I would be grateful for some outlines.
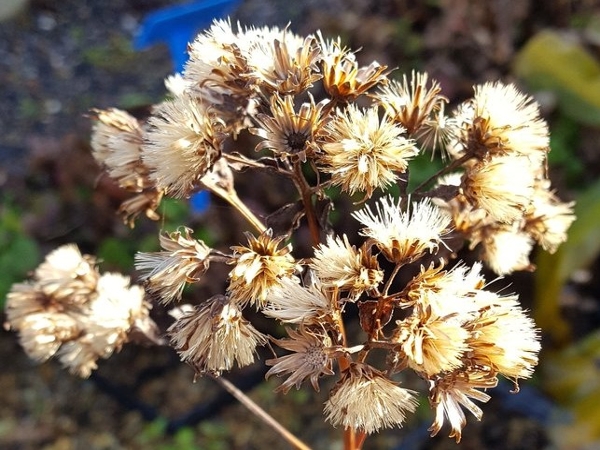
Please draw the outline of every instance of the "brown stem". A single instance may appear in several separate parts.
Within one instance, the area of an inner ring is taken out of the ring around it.
[[[212,192],[222,198],[237,209],[240,213],[250,224],[254,226],[259,233],[263,233],[266,229],[265,225],[257,218],[239,198],[236,191],[224,189],[213,183],[210,184],[204,183],[207,188]]]
[[[224,388],[228,392],[233,396],[245,407],[253,413],[280,435],[290,444],[295,448],[299,450],[310,450],[310,447],[304,443],[291,433],[238,388],[226,379],[221,377],[213,376],[212,378]]]
[[[401,264],[396,264],[385,285],[382,293],[382,297],[386,297],[393,281],[400,269],[403,265]]]
[[[303,203],[309,228],[314,247],[320,243],[320,229],[312,200],[312,196],[313,196],[311,187],[307,182],[302,172],[302,168],[300,162],[295,162],[293,167],[294,173],[293,181],[296,187],[301,196]]]

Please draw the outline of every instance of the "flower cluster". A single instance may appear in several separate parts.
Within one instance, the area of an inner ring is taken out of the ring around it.
[[[198,373],[216,374],[255,362],[258,347],[271,342],[289,353],[267,359],[268,376],[287,377],[277,390],[285,392],[308,381],[316,391],[323,376],[338,377],[325,405],[325,418],[332,424],[364,435],[402,424],[417,405],[416,393],[404,385],[403,371],[411,370],[427,383],[429,404],[436,414],[430,430],[434,435],[447,423],[458,442],[466,420],[463,408],[479,419],[483,412],[474,401],[487,402],[486,389],[496,386],[500,375],[517,382],[532,375],[540,351],[539,333],[515,294],[498,294],[485,282],[482,264],[453,261],[465,241],[479,250],[480,259],[500,276],[532,267],[528,256],[535,242],[552,253],[564,240],[573,218],[573,204],[561,202],[551,188],[545,169],[549,142],[548,129],[534,100],[510,85],[490,83],[474,87],[474,96],[447,115],[440,84],[423,72],[398,80],[381,64],[359,65],[354,52],[318,33],[303,38],[286,29],[232,27],[229,21],[217,21],[189,45],[190,58],[182,74],[167,80],[171,97],[156,107],[144,123],[119,110],[95,111],[96,122],[92,140],[94,155],[120,185],[138,194],[120,208],[130,223],[143,211],[152,219],[162,195],[183,198],[205,188],[233,206],[254,228],[246,243],[211,248],[186,227],[160,236],[161,251],[136,255],[136,264],[149,295],[167,306],[182,299],[186,285],[203,282],[214,264],[223,264],[228,272],[220,293],[194,306],[182,307],[167,332],[174,348]],[[34,284],[15,285],[9,297],[9,319],[30,354],[42,360],[60,349],[63,360],[73,362],[73,346],[82,346],[82,336],[105,336],[77,323],[90,318],[105,286],[89,258],[80,257],[67,274],[49,276],[39,269]],[[273,172],[295,189],[298,195],[276,212],[276,220],[263,222],[237,197],[234,172]],[[442,171],[409,192],[409,166],[415,157],[438,149],[447,165]],[[360,230],[354,235],[336,233],[330,221],[334,192],[350,195],[360,206],[345,219]],[[287,336],[271,337],[244,317],[245,308],[252,308],[283,325]],[[127,308],[130,327],[147,308],[137,288],[127,288],[137,294],[137,309],[125,305],[132,294],[124,295],[118,308]],[[122,344],[129,328],[123,326],[97,356],[104,356]],[[301,239],[312,239],[309,256],[295,257],[293,246]],[[355,320],[364,333],[349,335],[346,325]],[[399,188],[400,196],[380,195],[393,185]],[[254,153],[237,144],[253,141]]]
[[[144,291],[140,286],[130,285],[130,278],[114,273],[99,274],[94,257],[82,255],[75,245],[64,245],[51,252],[35,271],[32,280],[14,285],[8,295],[6,305],[7,327],[18,332],[21,344],[29,356],[38,361],[44,361],[55,356],[73,373],[86,378],[96,368],[98,358],[107,358],[129,340],[129,334],[135,329],[156,342],[158,329],[149,316],[150,304],[145,301]]]

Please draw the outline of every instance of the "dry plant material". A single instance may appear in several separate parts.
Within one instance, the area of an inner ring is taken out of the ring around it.
[[[189,45],[190,59],[182,73],[167,80],[171,97],[156,107],[144,123],[116,109],[94,111],[93,155],[119,185],[135,194],[120,210],[129,225],[142,213],[155,220],[161,196],[185,198],[204,188],[228,202],[251,224],[246,241],[212,249],[188,228],[160,236],[161,252],[137,254],[136,263],[149,296],[169,306],[181,299],[186,285],[200,283],[215,263],[230,265],[223,292],[193,307],[173,307],[176,320],[168,331],[172,345],[199,375],[219,376],[221,372],[255,363],[257,347],[271,342],[289,353],[267,360],[268,376],[286,377],[278,389],[284,393],[308,384],[317,391],[321,377],[338,377],[325,406],[325,420],[346,430],[345,448],[359,448],[366,435],[401,425],[417,406],[416,393],[402,386],[403,371],[413,371],[426,382],[428,399],[435,416],[430,432],[435,436],[446,423],[457,442],[466,422],[464,409],[480,420],[482,412],[477,403],[490,399],[484,391],[497,385],[499,375],[514,381],[532,376],[540,348],[539,331],[514,293],[496,292],[482,276],[483,263],[500,275],[531,268],[529,254],[535,243],[552,252],[564,241],[573,217],[572,203],[561,202],[552,190],[545,171],[549,140],[548,129],[535,101],[512,85],[496,82],[474,87],[474,96],[450,112],[438,82],[416,71],[400,80],[378,63],[360,66],[353,51],[319,33],[303,38],[286,29],[233,27],[228,21],[217,21]],[[39,268],[31,282],[14,285],[7,302],[8,326],[18,331],[25,350],[39,361],[57,354],[72,371],[86,377],[99,357],[106,357],[125,342],[131,326],[149,327],[146,302],[140,289],[115,275],[98,275],[93,257],[79,255],[73,246],[61,249],[69,264],[55,264],[56,252]],[[298,195],[278,211],[276,223],[289,234],[278,234],[251,211],[235,191],[235,179],[239,171],[262,171],[294,186]],[[407,190],[411,161],[420,154],[437,150],[447,165],[411,193]],[[344,194],[353,197],[355,208],[345,220],[356,221],[358,235],[337,234],[328,220],[333,204]],[[244,317],[244,308],[253,308],[284,325],[288,337],[276,339],[265,335]],[[482,259],[471,267],[452,259],[464,243]],[[301,236],[312,238],[312,256],[296,258],[292,243]],[[254,150],[241,147],[242,133],[259,140]],[[346,323],[359,320],[363,334],[348,335]],[[399,198],[385,193],[394,184],[400,187]],[[373,357],[373,349],[386,354],[384,361]],[[112,302],[114,308],[99,308],[101,302]]]

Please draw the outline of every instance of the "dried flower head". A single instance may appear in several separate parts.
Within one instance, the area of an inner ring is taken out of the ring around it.
[[[414,412],[418,403],[413,396],[414,392],[400,387],[372,367],[361,364],[353,364],[344,371],[340,380],[334,388],[325,404],[325,412],[327,420],[334,426],[341,426],[370,434],[382,429],[402,425],[407,413]]]
[[[142,128],[138,120],[126,112],[112,108],[107,110],[92,110],[96,122],[93,127],[91,141],[92,153],[97,162],[106,168],[111,178],[117,181],[120,187],[137,194],[120,205],[119,213],[123,215],[124,221],[132,227],[136,217],[143,212],[152,220],[157,220],[159,217],[156,211],[163,195],[154,187],[154,182],[150,180],[149,169],[142,160],[141,151],[144,136]]]
[[[254,362],[257,345],[265,345],[267,339],[250,324],[243,316],[236,303],[231,301],[228,297],[218,294],[190,312],[185,313],[168,329],[173,347],[177,350],[182,360],[190,364],[198,374],[209,372],[218,374],[225,370],[230,370],[236,362],[239,367],[244,367]]]
[[[331,182],[352,195],[356,192],[363,192],[370,198],[375,189],[380,188],[384,189],[399,178],[398,173],[406,172],[409,160],[419,153],[414,141],[404,136],[404,128],[396,124],[386,115],[380,120],[378,108],[372,107],[364,111],[352,104],[343,110],[338,109],[329,123],[323,128],[321,149],[323,153],[319,160],[323,171],[331,174]]]
[[[18,331],[20,342],[29,356],[38,361],[44,361],[55,356],[73,373],[86,378],[97,366],[97,359],[108,357],[125,343],[132,328],[136,327],[150,338],[155,338],[155,324],[149,317],[150,306],[144,299],[144,290],[138,286],[130,286],[130,278],[117,274],[99,274],[92,263],[96,260],[88,255],[82,255],[75,245],[65,245],[52,252],[37,269],[31,282],[14,285],[7,297],[7,327]],[[80,287],[82,275],[93,280],[93,284],[85,284],[85,289]]]
[[[457,444],[462,438],[462,429],[466,424],[466,418],[461,406],[463,406],[479,420],[481,419],[483,412],[471,399],[486,403],[491,397],[487,394],[478,390],[492,388],[497,385],[497,378],[486,372],[480,372],[476,370],[458,370],[430,380],[430,393],[429,400],[431,405],[435,410],[435,421],[429,429],[431,436],[437,435],[446,420],[450,423],[451,429],[450,438],[455,437]]]
[[[470,364],[489,368],[490,373],[499,373],[515,381],[520,378],[530,378],[538,361],[538,353],[541,347],[539,340],[539,332],[535,327],[533,320],[518,306],[516,295],[502,297],[489,292],[484,298],[479,300],[483,303],[488,303],[491,305],[481,308],[477,316],[466,325],[471,335],[468,342],[470,348],[469,359]]]
[[[383,106],[388,115],[396,122],[402,125],[410,136],[416,137],[429,119],[442,108],[448,100],[441,94],[441,88],[438,82],[433,79],[428,86],[428,74],[412,71],[410,81],[404,74],[401,82],[393,80],[386,86],[382,86],[375,96],[378,103]]]
[[[328,237],[326,243],[318,246],[315,250],[315,255],[309,266],[314,270],[324,287],[336,288],[349,291],[351,297],[356,297],[364,292],[377,287],[383,281],[384,273],[381,269],[377,260],[366,247],[357,249],[348,242],[347,235],[341,237]]]
[[[498,82],[494,83],[489,82],[475,87],[475,94],[469,107],[459,109],[456,119],[462,126],[461,143],[467,151],[481,158],[499,155],[516,155],[529,156],[539,161],[543,158],[549,149],[549,139],[547,123],[540,117],[538,104],[531,98],[519,92],[513,84],[506,85]]]
[[[380,199],[377,203],[375,213],[367,206],[352,215],[365,226],[360,233],[372,239],[388,260],[397,263],[408,263],[419,258],[426,252],[435,253],[442,242],[442,238],[449,231],[450,217],[428,200],[413,203],[406,212],[402,209],[400,200],[396,203],[392,197],[388,196]]]
[[[319,280],[317,279],[306,287],[301,284],[297,278],[283,278],[279,284],[270,291],[267,300],[269,300],[263,311],[266,315],[287,323],[303,324],[307,325],[323,323],[327,317],[331,317],[335,310],[332,303],[332,294],[328,292],[324,292]]]
[[[271,97],[271,115],[257,114],[256,119],[261,128],[251,128],[250,132],[264,139],[256,148],[258,152],[266,149],[271,151],[277,156],[285,156],[296,157],[305,162],[308,153],[314,145],[314,137],[321,124],[321,115],[324,103],[315,104],[311,95],[310,102],[301,104],[298,114],[294,108],[294,98],[290,96],[281,97],[276,94]]]
[[[230,271],[230,282],[228,291],[232,299],[242,305],[248,302],[255,304],[259,308],[263,306],[270,291],[280,285],[283,280],[293,277],[296,270],[296,264],[291,252],[290,244],[279,249],[280,244],[285,240],[286,236],[272,237],[272,230],[269,229],[257,237],[247,232],[248,246],[233,246],[235,268]]]
[[[285,328],[289,338],[273,340],[278,346],[294,353],[266,361],[267,365],[272,366],[264,377],[268,378],[273,375],[280,376],[289,372],[290,376],[276,389],[286,394],[294,386],[299,389],[303,381],[308,378],[314,390],[319,391],[318,379],[323,375],[333,375],[332,364],[333,353],[331,339],[324,333],[306,329],[301,325],[298,330]]]
[[[482,208],[497,222],[510,223],[522,217],[530,203],[534,192],[535,176],[535,169],[528,158],[516,156],[503,156],[493,158],[488,161],[478,163],[467,171],[463,179],[463,187],[464,195],[471,204],[477,207]]]
[[[477,239],[473,242],[481,241],[481,258],[495,273],[502,276],[513,273],[514,271],[531,270],[534,268],[530,262],[529,257],[533,247],[534,242],[530,235],[518,229],[514,226],[485,227],[481,233],[484,237],[480,239]]]
[[[416,307],[414,314],[407,319],[397,322],[397,327],[394,333],[393,341],[398,342],[403,353],[407,359],[408,366],[414,370],[427,376],[432,376],[444,372],[453,371],[463,365],[462,355],[468,350],[467,341],[470,335],[463,325],[463,321],[457,314],[443,317],[439,317],[428,308],[424,311]]]
[[[574,202],[561,202],[550,189],[550,184],[549,180],[544,180],[535,185],[535,190],[530,208],[526,211],[524,230],[548,252],[553,253],[557,250],[558,246],[567,240],[567,231],[575,219],[575,216],[573,212]]]
[[[204,176],[220,155],[222,143],[224,136],[222,132],[222,123],[209,112],[204,104],[191,96],[184,96],[163,102],[148,121],[149,128],[146,134],[142,154],[143,161],[151,170],[150,177],[154,182],[159,190],[163,190],[175,197],[184,197],[190,194],[196,186],[199,179]]]
[[[160,245],[164,251],[147,253],[139,252],[135,257],[137,270],[141,272],[141,278],[145,281],[145,285],[148,291],[157,297],[165,304],[175,300],[180,300],[184,288],[187,283],[196,283],[208,268],[210,263],[209,257],[211,249],[202,241],[191,238],[193,231],[187,227],[183,227],[183,231],[178,231],[171,233],[160,234]]]
[[[149,318],[150,305],[144,301],[144,290],[139,286],[130,286],[130,279],[120,274],[106,273],[100,277],[96,294],[89,303],[89,308],[81,312],[78,318],[79,334],[75,339],[66,340],[59,350],[57,355],[61,363],[69,369],[71,373],[87,378],[97,367],[97,359],[110,357],[114,351],[118,351],[127,342],[129,333],[135,323],[141,328],[146,328],[146,322],[154,324]]]
[[[295,95],[305,91],[321,78],[318,65],[320,58],[320,49],[315,38],[311,36],[302,38],[286,30],[276,30],[268,37],[258,40],[249,50],[248,62],[252,72],[250,76],[254,78],[257,85],[269,94],[277,93],[283,95]]]
[[[326,91],[332,98],[345,102],[351,102],[375,86],[387,83],[387,66],[383,66],[375,61],[368,66],[364,67],[359,67],[354,53],[341,45],[340,39],[326,41],[320,33],[318,33],[322,56],[321,65],[322,65],[323,85]]]
[[[90,294],[96,290],[99,274],[96,267],[96,259],[89,255],[82,255],[75,244],[66,244],[50,252],[36,270],[34,276],[39,287],[44,294],[67,303],[84,303],[88,301]]]

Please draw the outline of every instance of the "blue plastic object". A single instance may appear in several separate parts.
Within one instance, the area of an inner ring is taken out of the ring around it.
[[[133,45],[136,50],[142,50],[156,44],[167,43],[177,72],[182,71],[187,59],[187,44],[192,40],[198,31],[208,27],[214,19],[227,16],[241,0],[200,0],[193,2],[160,9],[148,14],[142,23],[139,32],[135,38]]]
[[[206,28],[212,23],[214,19],[226,16],[237,6],[240,0],[202,0],[160,9],[147,15],[143,21],[139,31],[134,40],[133,45],[135,50],[142,50],[156,44],[167,43],[176,72],[182,71],[188,58],[187,51],[187,46],[199,30]],[[192,196],[190,203],[193,211],[201,212],[207,209],[209,204],[209,192],[203,191]]]

